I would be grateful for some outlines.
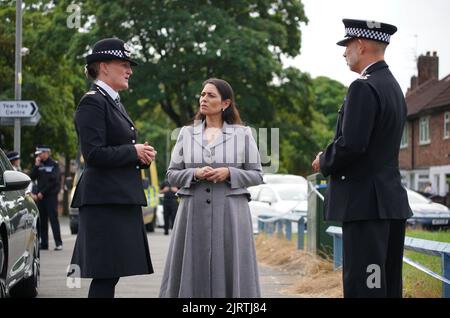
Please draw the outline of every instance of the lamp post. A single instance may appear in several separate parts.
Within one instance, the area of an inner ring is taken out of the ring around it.
[[[15,100],[21,100],[22,96],[21,92],[22,76],[22,0],[16,0],[16,35],[15,58]],[[20,154],[20,150],[21,122],[21,118],[14,118],[14,150]]]

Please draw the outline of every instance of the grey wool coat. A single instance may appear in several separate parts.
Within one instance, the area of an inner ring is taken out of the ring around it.
[[[178,297],[182,298],[203,297],[211,298],[260,297],[260,292],[257,263],[254,243],[251,217],[248,203],[250,196],[246,188],[263,182],[259,152],[249,127],[238,125],[223,124],[222,133],[208,146],[203,137],[205,122],[182,128],[172,154],[171,161],[167,173],[168,182],[180,188],[177,195],[181,198],[172,234],[160,290],[160,297]],[[226,182],[214,183],[203,180],[195,182],[194,175],[196,168],[206,166],[217,167],[229,167],[230,177]]]

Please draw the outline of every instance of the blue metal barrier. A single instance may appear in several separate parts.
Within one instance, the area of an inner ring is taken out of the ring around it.
[[[441,257],[442,265],[442,276],[417,263],[406,257],[403,258],[403,261],[412,266],[441,281],[443,286],[442,289],[442,298],[450,298],[450,243],[440,242],[414,238],[406,236],[404,246],[405,250],[410,250],[424,254]],[[325,231],[333,237],[334,247],[333,253],[334,265],[334,270],[339,269],[342,265],[342,228],[340,227],[331,226]]]
[[[292,223],[297,223],[297,249],[304,249],[304,240],[305,224],[306,216],[302,213],[290,212],[282,215],[278,214],[262,214],[258,216],[258,228],[260,232],[265,232],[270,235],[274,235],[274,229],[277,228],[277,234],[280,239],[283,235],[283,226],[285,230],[286,239],[292,240]]]

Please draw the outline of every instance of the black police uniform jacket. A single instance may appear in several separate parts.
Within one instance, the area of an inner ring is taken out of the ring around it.
[[[33,180],[37,180],[37,186],[36,193],[43,193],[44,199],[52,195],[57,195],[60,190],[60,175],[58,163],[50,157],[46,160],[41,162],[39,166],[34,166],[30,174],[30,178]]]
[[[137,132],[133,122],[124,110],[120,108],[108,94],[101,88],[94,84],[91,91],[83,96],[77,108],[75,116],[75,124],[85,164],[85,169],[77,185],[72,202],[72,207],[78,208],[84,205],[112,204],[147,205],[142,185],[140,169],[146,167],[140,164],[134,145],[137,139]]]
[[[146,205],[146,200],[141,179],[140,169],[149,166],[140,166],[135,147],[137,136],[136,128],[124,109],[119,107],[106,92],[96,85],[92,85],[92,90],[82,97],[75,114],[75,123],[85,164],[83,173],[77,185],[71,207],[79,207],[79,229],[71,263],[79,266],[81,278],[110,278],[134,275],[151,274],[153,270],[144,225],[141,205]]]
[[[379,61],[368,68],[365,76],[354,81],[350,86],[343,105],[339,111],[338,121],[334,141],[329,145],[320,157],[320,168],[323,175],[330,177],[325,202],[325,219],[344,222],[362,220],[391,219],[406,219],[412,215],[408,202],[406,191],[402,185],[398,162],[399,148],[407,113],[407,107],[400,87],[384,61]]]

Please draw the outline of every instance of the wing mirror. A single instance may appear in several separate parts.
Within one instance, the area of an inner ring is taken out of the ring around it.
[[[26,189],[31,181],[31,180],[28,175],[18,171],[12,171],[8,170],[3,173],[3,185],[0,185],[0,190],[3,191],[10,191],[21,190]]]

